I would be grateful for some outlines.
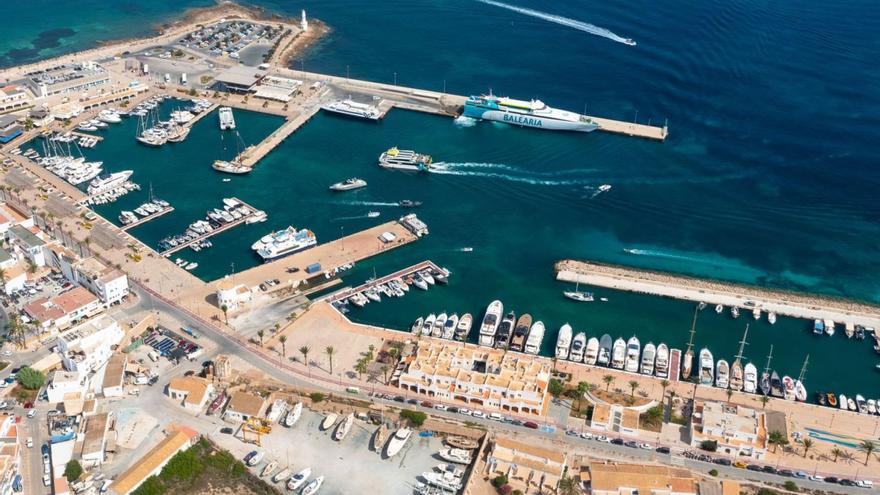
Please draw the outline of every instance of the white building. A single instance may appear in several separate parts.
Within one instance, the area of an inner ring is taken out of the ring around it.
[[[21,225],[13,225],[7,231],[7,237],[10,242],[21,250],[25,257],[33,263],[37,267],[42,267],[46,265],[46,260],[44,250],[46,242],[30,229],[26,228]]]
[[[50,373],[46,390],[48,401],[51,403],[60,403],[66,400],[82,400],[87,382],[86,378],[79,371],[67,371],[57,370]]]
[[[203,409],[214,389],[212,384],[205,379],[194,377],[175,377],[169,383],[167,389],[168,396],[182,404],[185,409],[195,412],[199,412]]]
[[[70,371],[78,370],[84,373],[99,369],[108,362],[113,352],[111,347],[118,344],[124,336],[124,332],[116,320],[107,315],[102,315],[67,331],[61,334],[58,339],[58,351],[63,355],[62,362],[64,368]]]
[[[75,263],[68,272],[62,268],[62,272],[70,280],[86,287],[106,305],[116,304],[123,300],[129,293],[129,284],[126,274],[119,270],[105,265],[94,257],[90,257]]]
[[[765,414],[761,411],[747,407],[719,402],[705,401],[695,401],[690,427],[691,445],[698,447],[705,441],[713,441],[717,443],[716,452],[732,455],[748,457],[759,460],[764,458],[767,452],[768,436]]]
[[[32,100],[30,94],[24,89],[18,86],[12,85],[8,85],[6,86],[0,87],[0,113],[5,113],[23,109],[32,105]]]
[[[241,284],[237,285],[233,283],[232,279],[227,276],[220,280],[217,284],[217,292],[216,292],[218,307],[226,307],[228,311],[232,311],[236,309],[240,306],[248,302],[252,299],[252,292],[245,286]]]

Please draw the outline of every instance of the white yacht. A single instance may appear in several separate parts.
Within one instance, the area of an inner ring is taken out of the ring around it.
[[[381,111],[375,106],[363,103],[356,102],[350,99],[344,99],[320,106],[323,110],[334,113],[372,120],[377,120],[381,118]]]
[[[669,362],[669,349],[665,343],[661,343],[657,348],[655,363],[655,374],[657,377],[664,378],[668,378]]]
[[[236,126],[232,110],[230,107],[220,107],[218,111],[219,126],[221,130],[226,130],[230,129],[234,130]]]
[[[617,338],[614,342],[613,347],[611,353],[611,367],[617,369],[623,369],[625,364],[626,352],[627,343],[621,338]]]
[[[300,417],[302,412],[303,406],[302,402],[297,402],[288,412],[284,420],[284,426],[288,427],[292,427],[298,421]]]
[[[94,196],[108,192],[120,187],[130,178],[133,173],[132,169],[118,172],[95,178],[89,185],[87,190],[89,195]]]
[[[215,160],[212,165],[212,168],[220,172],[239,175],[251,172],[253,168],[245,165],[240,162],[234,160],[230,161],[220,160]]]
[[[569,360],[576,362],[583,362],[584,358],[584,354],[587,340],[585,332],[579,332],[574,338],[572,342],[570,347]]]
[[[195,118],[195,115],[188,111],[184,110],[175,110],[170,113],[171,120],[175,123],[179,124],[183,124],[187,123],[191,121]]]
[[[596,337],[592,337],[588,341],[584,358],[584,362],[589,365],[596,365],[599,353],[600,345],[599,341]]]
[[[829,319],[825,319],[824,322],[824,329],[825,333],[829,336],[833,336],[835,332],[835,323],[833,320]]]
[[[423,172],[427,172],[431,169],[432,159],[430,155],[419,154],[411,150],[401,150],[395,147],[392,147],[380,155],[379,160],[379,166],[384,168]]]
[[[729,387],[730,373],[730,367],[727,361],[723,359],[717,361],[716,371],[715,386],[719,388],[726,389]]]
[[[412,430],[408,428],[404,427],[397,430],[393,436],[389,440],[386,446],[386,457],[391,458],[401,451],[412,434]]]
[[[344,420],[339,423],[334,434],[334,439],[338,441],[342,441],[350,430],[353,424],[354,418],[354,414],[350,413]]]
[[[469,450],[450,447],[440,449],[438,456],[442,459],[452,463],[469,465],[472,459]]]
[[[250,247],[262,258],[265,263],[313,247],[318,244],[315,234],[311,231],[307,229],[296,230],[292,225],[286,229],[275,232],[264,236]]]
[[[453,314],[449,316],[443,328],[443,331],[441,336],[443,339],[452,340],[454,337],[457,326],[458,325],[459,317],[457,313],[453,313]]]
[[[430,335],[437,338],[441,337],[446,323],[449,316],[444,312],[439,314],[436,319]]]
[[[530,329],[524,348],[524,353],[536,355],[539,354],[541,345],[545,331],[545,327],[542,321],[536,321]]]
[[[484,346],[493,347],[496,332],[503,312],[503,305],[500,300],[495,300],[488,306],[480,328],[479,344]]]
[[[640,370],[641,374],[651,375],[654,374],[656,354],[656,347],[651,341],[643,348]]]
[[[454,338],[459,341],[466,341],[471,329],[473,321],[473,317],[470,313],[466,313],[460,318],[456,328]]]
[[[636,336],[632,336],[627,343],[626,349],[626,353],[624,371],[637,373],[639,369],[639,359],[641,346],[639,340]]]
[[[435,314],[431,313],[425,318],[421,328],[420,334],[423,336],[430,337],[432,333],[432,330],[437,318]]]
[[[715,379],[714,370],[715,365],[713,355],[707,348],[704,348],[699,352],[700,372],[699,376],[701,385],[712,385]]]
[[[564,360],[569,358],[569,349],[572,344],[572,327],[566,322],[560,329],[558,334],[555,355],[557,359]]]
[[[340,192],[352,190],[362,188],[367,186],[367,182],[365,180],[358,178],[350,178],[343,181],[334,184],[329,187],[332,191]]]
[[[755,365],[751,363],[747,363],[744,368],[744,373],[743,390],[748,393],[756,393],[757,389],[758,377],[757,369]]]
[[[287,483],[287,488],[294,491],[300,488],[304,484],[305,484],[311,474],[311,468],[307,467],[290,478]]]

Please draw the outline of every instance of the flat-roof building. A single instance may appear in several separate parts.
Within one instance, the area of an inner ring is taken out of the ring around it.
[[[53,95],[80,92],[111,82],[109,73],[100,65],[92,61],[78,63],[62,64],[45,69],[28,73],[26,83],[32,92],[39,98]]]
[[[20,136],[23,132],[23,128],[17,121],[17,117],[10,115],[2,115],[0,118],[0,143],[7,143]]]
[[[567,461],[565,453],[502,437],[496,437],[492,442],[492,447],[489,453],[487,465],[491,474],[503,474],[514,487],[523,487],[525,493],[530,493],[535,486],[538,492],[543,493],[545,487],[555,488],[565,471]]]
[[[123,396],[124,380],[128,362],[126,355],[116,351],[110,358],[105,367],[102,384],[102,393],[105,398],[110,397],[119,397]]]
[[[29,92],[17,85],[7,85],[0,88],[0,113],[12,112],[26,108],[32,105],[32,100]]]
[[[697,491],[696,481],[692,473],[686,469],[655,465],[620,463],[606,463],[594,462],[589,465],[588,472],[581,478],[588,491],[591,495],[696,495]]]
[[[230,92],[245,93],[251,91],[252,86],[256,84],[265,76],[265,72],[257,68],[240,65],[236,65],[223,71],[215,77],[215,86],[218,90]]]
[[[611,405],[602,403],[594,406],[593,413],[591,420],[591,428],[610,432],[626,434],[635,434],[639,427],[639,419],[640,413],[636,410],[624,407],[617,404]]]
[[[251,88],[254,94],[254,97],[283,102],[285,103],[290,101],[303,83],[302,81],[284,77],[271,75],[267,75]]]
[[[95,466],[103,464],[105,458],[106,436],[108,430],[109,420],[108,413],[100,413],[88,417],[86,421],[85,432],[80,453],[83,464],[87,466]]]
[[[253,417],[260,417],[263,413],[265,409],[265,402],[263,398],[257,395],[242,391],[238,391],[233,393],[224,413],[224,418],[239,421],[246,421]]]
[[[168,396],[182,404],[184,408],[196,412],[200,412],[213,392],[213,385],[205,379],[194,377],[175,377],[169,383],[167,387],[167,392]]]
[[[694,405],[690,428],[690,441],[692,446],[698,446],[705,441],[712,441],[717,442],[717,452],[732,455],[750,457],[754,459],[762,459],[766,456],[768,439],[765,414],[761,411],[746,407],[733,404],[718,402],[697,400]]]

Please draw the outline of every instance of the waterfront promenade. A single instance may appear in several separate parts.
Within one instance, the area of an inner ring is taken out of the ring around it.
[[[846,322],[880,329],[880,307],[846,300],[813,295],[779,291],[764,288],[704,280],[682,276],[576,260],[564,260],[555,264],[557,280],[614,289],[706,303],[712,305],[721,304],[727,307],[735,306],[742,308],[758,307],[764,312],[774,312],[780,315],[809,319],[830,319],[840,323]]]

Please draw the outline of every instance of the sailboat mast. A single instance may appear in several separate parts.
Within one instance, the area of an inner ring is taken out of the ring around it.
[[[770,352],[767,358],[767,362],[764,371],[766,373],[770,371],[770,363],[772,358],[773,346],[771,343]]]
[[[695,307],[692,323],[690,331],[689,341],[687,347],[687,352],[692,351],[693,345],[693,340],[695,332],[695,326],[699,310],[699,306]]]
[[[809,359],[809,354],[808,354],[805,359],[804,363],[801,369],[798,379],[798,381],[803,382],[803,379],[806,372]]]
[[[741,360],[743,356],[742,355],[744,350],[744,346],[747,344],[746,340],[749,328],[749,324],[747,324],[742,340],[740,341],[740,345],[738,353],[736,356],[737,361]]]

